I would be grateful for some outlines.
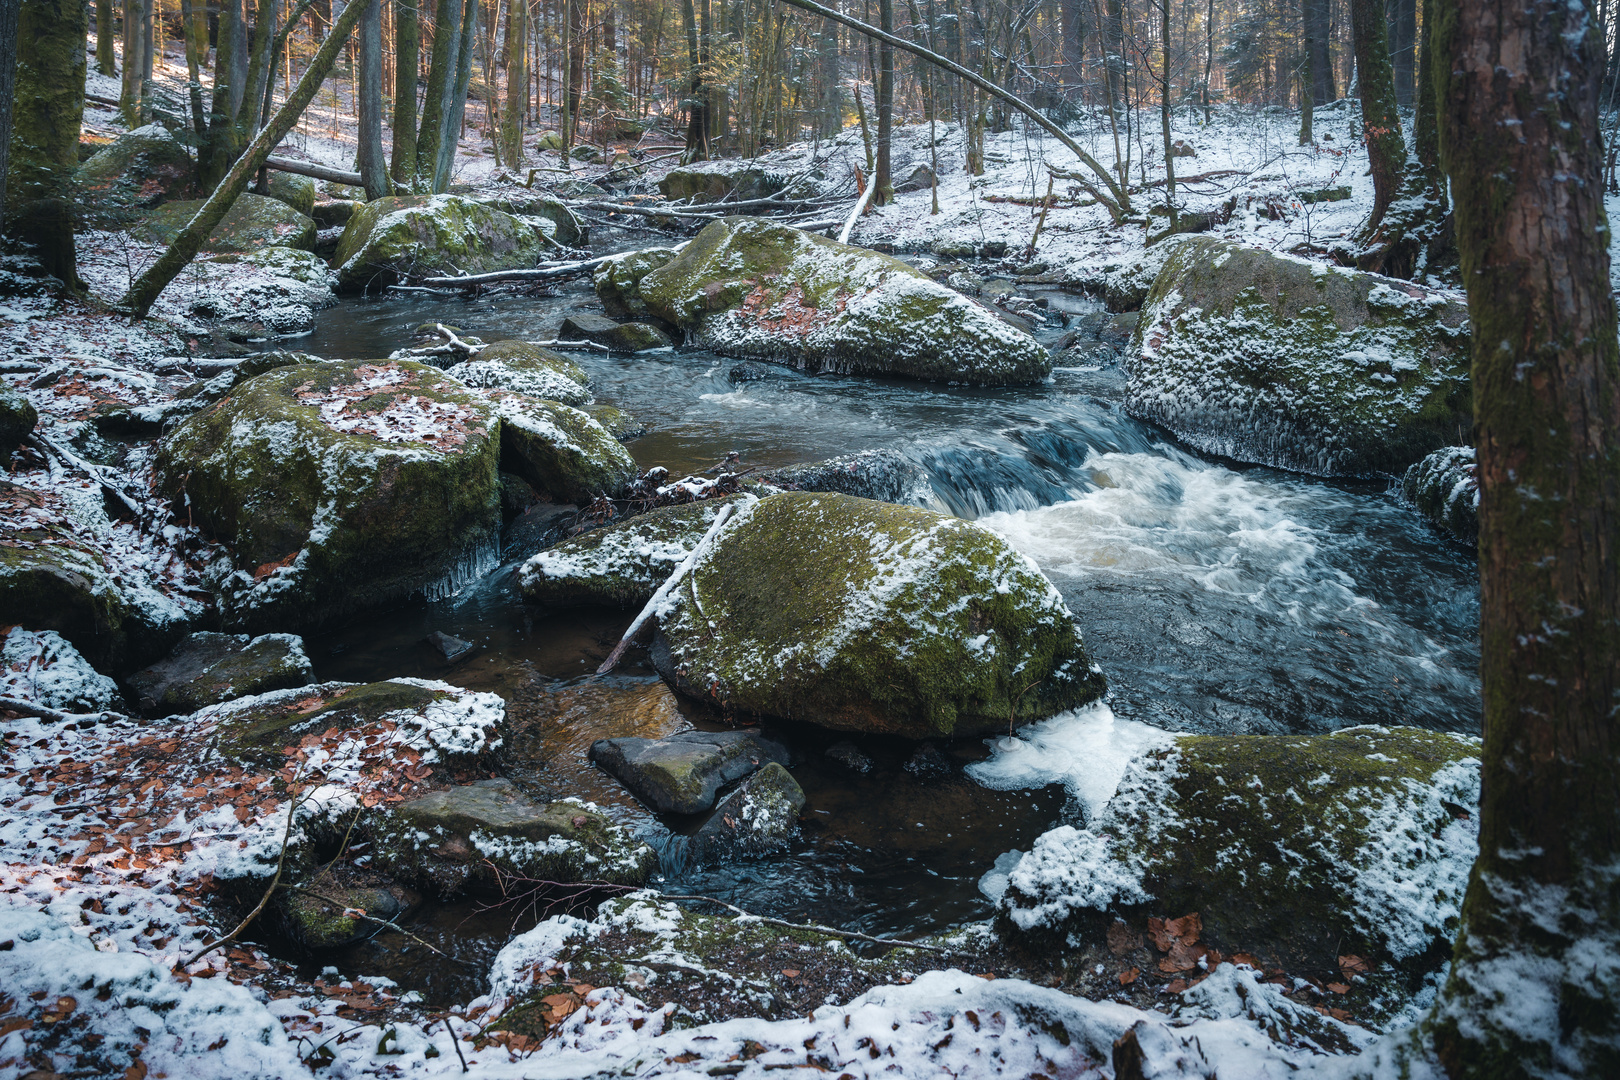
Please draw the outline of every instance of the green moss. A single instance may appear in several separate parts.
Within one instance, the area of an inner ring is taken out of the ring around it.
[[[7,384],[0,384],[0,454],[7,455],[32,432],[38,421],[37,411],[26,398]]]
[[[614,406],[601,403],[592,403],[580,407],[583,411],[621,442],[626,442],[646,434],[648,426],[630,414]]]
[[[281,201],[302,215],[312,217],[316,195],[315,182],[310,178],[272,170],[269,175],[268,197]]]
[[[339,274],[339,288],[352,291],[384,286],[412,274],[473,274],[532,266],[545,254],[546,245],[530,226],[511,215],[456,195],[386,197],[364,205],[348,219],[332,261]]]
[[[653,248],[614,257],[601,264],[593,274],[593,284],[597,295],[608,315],[618,318],[644,318],[651,313],[639,294],[639,284],[646,275],[670,262],[677,255],[672,248]]]
[[[214,253],[247,253],[274,246],[311,250],[314,246],[316,229],[313,220],[279,200],[244,192],[202,246],[204,251]],[[201,200],[185,200],[166,203],[146,215],[131,232],[139,238],[167,245],[189,224],[203,204]]]
[[[742,522],[725,530],[679,591],[679,608],[664,624],[678,685],[687,693],[712,699],[731,710],[849,730],[893,733],[913,737],[973,735],[1007,729],[1095,699],[1106,684],[1087,656],[1077,627],[1053,586],[997,535],[973,524],[922,509],[836,495],[792,492],[761,499]]]
[[[501,413],[501,469],[514,473],[560,501],[586,503],[602,495],[617,496],[635,479],[637,472],[633,458],[613,436],[587,414],[567,405],[503,391],[493,391],[490,395]]]

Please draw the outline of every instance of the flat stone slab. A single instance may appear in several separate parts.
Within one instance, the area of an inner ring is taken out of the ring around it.
[[[130,677],[129,686],[136,694],[138,707],[145,712],[186,713],[238,698],[313,684],[313,670],[300,636],[289,634],[267,634],[251,639],[246,634],[227,634],[203,631],[186,636],[164,659]]]
[[[657,740],[630,737],[598,740],[590,746],[590,759],[614,776],[644,803],[659,813],[698,813],[713,807],[719,787],[753,774],[771,761],[784,766],[791,760],[785,747],[752,731],[703,732],[692,731]]]
[[[574,803],[542,803],[528,797],[509,780],[496,778],[450,788],[398,805],[396,813],[415,824],[438,827],[464,837],[477,830],[492,834],[542,841],[558,835],[566,839],[580,839],[592,823],[599,823],[600,816]]]

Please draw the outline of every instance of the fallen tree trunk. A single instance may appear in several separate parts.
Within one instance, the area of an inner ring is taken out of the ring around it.
[[[985,78],[937,53],[810,0],[782,0],[786,4],[842,24],[862,34],[913,54],[961,78],[1019,111],[1058,140],[1099,177],[1112,195],[1110,199],[1098,193],[1099,200],[1105,204],[1116,221],[1132,210],[1128,194],[1107,169],[1086,152],[1060,127],[1022,99]]]
[[[326,78],[366,5],[351,2],[334,22],[323,45],[288,100],[250,144],[189,223],[157,261],[137,278],[119,304],[136,322],[144,318],[162,291],[191,261],[269,157],[272,150],[285,138]]]
[[[265,165],[269,168],[288,173],[359,187],[363,187],[361,175],[357,172],[351,172],[315,163],[300,161],[270,154],[265,160]]]
[[[419,279],[423,285],[437,287],[471,288],[489,284],[514,281],[540,282],[563,279],[591,272],[609,257],[602,257],[533,268],[498,271],[475,275],[458,276],[436,276]]]

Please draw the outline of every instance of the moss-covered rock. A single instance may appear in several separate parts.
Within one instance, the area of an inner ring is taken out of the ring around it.
[[[714,202],[724,198],[742,201],[769,197],[782,191],[787,187],[790,177],[747,163],[735,161],[715,161],[671,170],[658,183],[659,190],[666,199]]]
[[[202,250],[207,253],[246,253],[273,246],[312,250],[315,243],[316,226],[313,220],[279,200],[247,192],[242,194],[204,243]],[[189,224],[203,204],[201,200],[170,201],[145,215],[132,231],[137,237],[167,246]]]
[[[559,330],[559,337],[573,341],[587,341],[601,345],[615,352],[632,353],[673,346],[673,342],[662,330],[648,323],[634,322],[621,323],[602,315],[579,313],[565,317]]]
[[[720,506],[743,499],[744,495],[729,497],[654,509],[619,523],[576,536],[534,556],[519,569],[519,587],[526,600],[556,606],[587,604],[642,606],[694,548],[711,525]]]
[[[1086,654],[1078,627],[1054,586],[1004,539],[976,524],[924,510],[832,494],[782,493],[743,507],[703,555],[660,618],[667,654],[655,648],[654,659],[677,689],[736,712],[813,723],[826,727],[913,737],[964,736],[999,731],[1086,703],[1105,691],[1105,679]]]
[[[622,409],[602,403],[593,403],[582,406],[582,410],[617,439],[623,443],[647,434],[647,425]]]
[[[1051,372],[1046,349],[976,304],[890,256],[845,245],[783,225],[751,218],[732,217],[711,223],[669,263],[643,276],[638,292],[652,314],[689,332],[690,341],[720,353],[772,360],[811,370],[900,375],[922,379],[997,385],[1037,383]]]
[[[1400,472],[1434,449],[1453,443],[1472,427],[1467,312],[1463,300],[1403,281],[1356,272],[1206,237],[1181,244],[1158,276],[1133,339],[1126,406],[1133,415],[1162,425],[1188,444],[1226,457],[1319,475],[1360,476]]]
[[[8,384],[0,383],[0,455],[9,455],[34,429],[38,421],[37,411],[27,399]]]
[[[319,229],[323,230],[345,225],[364,203],[346,199],[324,199],[315,202],[310,212]]]
[[[447,368],[445,373],[469,386],[505,389],[571,406],[581,406],[591,401],[588,376],[575,362],[558,353],[523,341],[510,340],[496,342],[483,348],[471,359]]]
[[[374,864],[391,875],[450,896],[473,884],[493,885],[497,872],[555,882],[596,881],[618,884],[639,884],[648,878],[659,862],[653,850],[592,805],[571,798],[539,803],[507,779],[491,779],[447,789],[389,807],[373,824]]]
[[[316,187],[313,179],[293,174],[272,170],[269,175],[267,196],[286,204],[301,214],[312,218],[316,197]]]
[[[37,630],[57,632],[100,669],[118,674],[146,664],[160,656],[203,616],[204,604],[146,571],[133,571],[119,547],[97,489],[57,486],[41,491],[0,479],[0,626],[23,625]]]
[[[485,399],[431,367],[406,361],[324,363],[280,368],[248,381],[164,438],[156,461],[160,487],[208,533],[228,545],[232,558],[219,580],[221,606],[228,623],[249,629],[315,626],[354,611],[384,604],[483,566],[500,517],[496,474],[500,445],[497,412]]]
[[[309,250],[273,245],[245,253],[225,253],[195,260],[186,277],[190,313],[201,318],[259,323],[273,333],[290,334],[312,329],[317,312],[338,302],[332,287],[336,279],[323,259]]]
[[[520,190],[484,197],[479,197],[477,201],[508,214],[522,218],[542,218],[552,223],[550,234],[555,241],[569,247],[580,247],[586,239],[586,228],[564,202],[537,192]]]
[[[559,403],[498,390],[487,393],[501,417],[501,452],[502,466],[558,500],[584,504],[604,495],[617,498],[636,478],[637,471],[634,460],[615,437],[583,411]]]
[[[1474,447],[1454,446],[1438,450],[1408,468],[1402,479],[1401,491],[1404,498],[1415,505],[1421,514],[1435,526],[1460,542],[1473,546],[1478,540],[1478,508],[1479,496]]]
[[[185,637],[161,662],[131,675],[127,681],[142,712],[169,714],[188,713],[235,698],[313,684],[313,671],[300,637],[288,634],[269,634],[256,637],[202,631]]]
[[[77,182],[86,206],[93,216],[108,217],[152,209],[171,200],[192,198],[196,192],[196,169],[189,152],[181,142],[160,125],[150,124],[119,136],[78,167]]]
[[[404,888],[378,875],[346,868],[320,873],[277,895],[272,908],[273,916],[285,935],[304,948],[315,951],[337,949],[371,937],[383,929],[379,923],[352,913],[358,911],[378,920],[394,920],[411,906],[411,896]]]
[[[774,761],[768,763],[719,804],[692,840],[693,851],[701,861],[715,862],[733,858],[769,854],[786,848],[797,829],[798,818],[807,801],[803,790],[782,764]]]
[[[475,274],[532,266],[542,257],[547,246],[531,227],[514,216],[459,196],[445,194],[426,196],[392,196],[368,203],[348,220],[331,263],[338,270],[340,290],[357,291],[385,286],[408,274]]]
[[[1147,300],[1155,281],[1166,262],[1183,244],[1196,238],[1178,233],[1165,238],[1144,250],[1130,252],[1129,261],[1088,263],[1071,266],[1064,274],[1065,285],[1086,291],[1100,298],[1109,312],[1127,312],[1139,310]]]
[[[646,318],[650,313],[639,292],[639,284],[648,273],[665,265],[676,257],[677,251],[671,248],[651,248],[610,257],[600,264],[593,275],[593,284],[598,297],[608,315],[618,318]]]
[[[1477,848],[1478,739],[1411,728],[1361,727],[1319,736],[1178,736],[1132,760],[1114,796],[1086,829],[1064,826],[1045,834],[1011,872],[1002,905],[1005,929],[1039,950],[1100,943],[1114,917],[1200,915],[1203,945],[1229,954],[1241,950],[1288,970],[1335,971],[1343,954],[1433,971],[1449,956],[1462,896]],[[1190,969],[1198,956],[1182,957]]]
[[[720,787],[753,774],[767,762],[788,763],[787,748],[752,731],[687,731],[664,738],[618,737],[597,740],[590,746],[589,758],[620,781],[647,806],[659,813],[695,814],[712,808]]]

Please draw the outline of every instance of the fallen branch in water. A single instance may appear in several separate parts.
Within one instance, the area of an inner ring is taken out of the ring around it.
[[[419,279],[422,285],[442,287],[473,288],[488,284],[512,281],[542,281],[561,280],[591,272],[611,256],[603,256],[596,258],[566,262],[531,268],[496,271],[482,274],[459,276],[432,276]]]

